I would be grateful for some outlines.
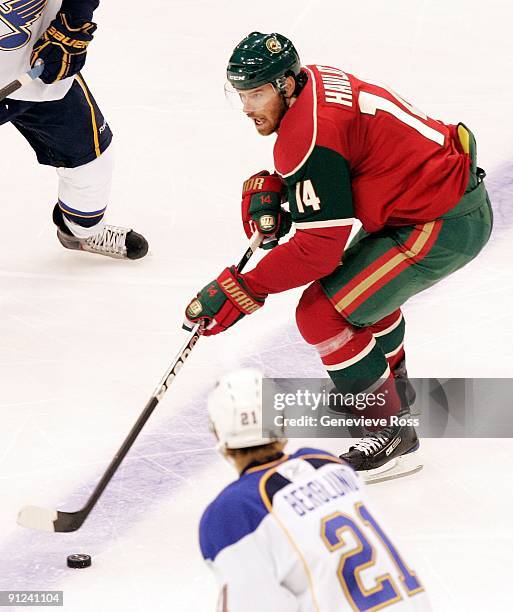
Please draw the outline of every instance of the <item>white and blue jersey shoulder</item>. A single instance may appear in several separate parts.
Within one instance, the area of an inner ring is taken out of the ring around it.
[[[276,546],[287,546],[287,542],[282,542],[283,536],[260,495],[259,489],[262,478],[273,464],[268,464],[259,468],[249,469],[236,481],[223,490],[205,512],[200,523],[200,544],[203,556],[213,571],[219,586],[222,590],[219,610],[254,612],[279,610],[283,612],[297,612],[299,608],[293,594],[282,586],[277,575],[274,557]],[[273,547],[269,544],[274,541]]]
[[[303,457],[322,454],[328,461],[339,461],[323,451],[312,449],[302,449],[292,455],[283,457],[273,462],[248,468],[239,479],[224,489],[205,511],[200,524],[200,544],[203,556],[213,571],[226,601],[218,609],[233,612],[261,612],[264,608],[268,612],[298,612],[303,609],[297,596],[308,587],[304,572],[298,557],[298,553],[287,534],[286,528],[272,510],[273,496],[291,482],[277,470]]]
[[[408,566],[382,526],[378,516],[367,502],[360,478],[348,464],[324,451],[306,448],[265,465],[250,466],[235,483],[226,488],[208,508],[201,521],[200,539],[203,555],[214,572],[221,590],[219,612],[337,612],[357,610],[375,610],[389,606],[398,610],[421,611],[430,610],[426,594],[415,572]]]

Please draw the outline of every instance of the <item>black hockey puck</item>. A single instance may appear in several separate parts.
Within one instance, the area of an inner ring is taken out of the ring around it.
[[[92,563],[91,556],[86,554],[72,554],[67,557],[67,563],[68,567],[73,568],[83,568],[90,567]]]

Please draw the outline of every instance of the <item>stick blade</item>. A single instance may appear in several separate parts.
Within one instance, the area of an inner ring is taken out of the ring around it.
[[[40,531],[55,532],[55,522],[58,517],[57,511],[30,505],[22,508],[18,514],[17,521],[18,525]]]

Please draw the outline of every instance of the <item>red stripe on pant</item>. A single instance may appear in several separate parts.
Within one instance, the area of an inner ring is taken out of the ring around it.
[[[342,311],[346,316],[350,316],[359,306],[401,273],[405,269],[427,256],[437,239],[444,221],[436,221],[428,239],[416,256],[408,257],[401,261],[390,270],[364,290],[351,303],[344,307]],[[338,292],[332,297],[335,303],[339,302],[350,293],[351,290],[357,287],[359,283],[363,282],[370,276],[398,255],[406,251],[411,249],[417,239],[422,235],[422,228],[416,228],[404,245],[404,248],[400,249],[399,247],[391,249],[383,256],[366,268],[361,272]],[[379,261],[380,265],[376,265]],[[357,283],[354,279],[358,279]]]
[[[341,293],[341,296],[347,294],[355,288],[371,274],[375,272],[396,255],[398,254],[399,250],[395,245],[361,271],[342,288],[332,299],[338,298],[338,294]],[[410,236],[403,246],[407,249],[410,249],[418,238],[421,232],[418,228],[414,228]]]

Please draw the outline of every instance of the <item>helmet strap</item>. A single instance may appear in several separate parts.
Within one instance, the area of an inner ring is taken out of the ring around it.
[[[282,99],[286,109],[288,109],[290,105],[289,102],[291,98],[294,94],[294,91],[291,96],[287,96],[286,91],[286,80],[289,75],[283,75],[274,81],[273,85]]]
[[[285,75],[284,75],[274,81],[276,82],[274,82],[277,88],[278,92],[284,96],[285,96],[285,92],[286,80],[287,76]]]

